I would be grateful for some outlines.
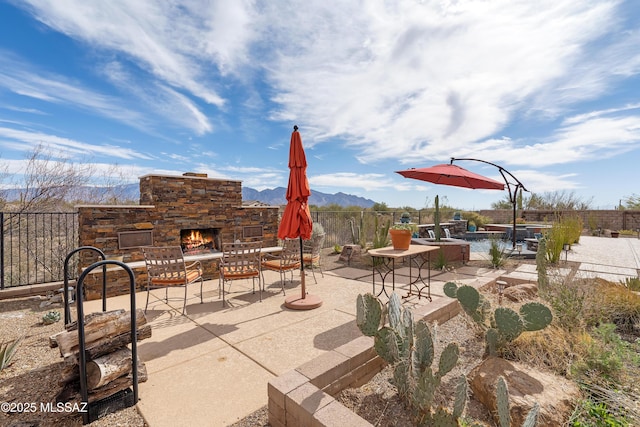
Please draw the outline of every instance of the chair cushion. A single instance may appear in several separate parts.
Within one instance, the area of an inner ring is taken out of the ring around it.
[[[307,254],[303,254],[303,259],[305,263],[309,263],[311,262],[316,263],[319,259],[320,257],[317,255]]]
[[[225,266],[220,269],[220,272],[223,277],[229,279],[236,279],[258,277],[259,275],[259,270],[250,266]]]
[[[191,270],[187,272],[186,277],[164,278],[155,278],[151,279],[151,283],[155,285],[174,286],[182,286],[190,283],[200,278],[200,270]]]
[[[280,271],[287,271],[292,269],[296,269],[300,268],[300,262],[295,262],[283,265],[281,265],[281,260],[265,260],[262,264],[263,267],[271,270]]]

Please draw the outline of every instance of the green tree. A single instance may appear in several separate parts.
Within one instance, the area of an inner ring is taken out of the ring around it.
[[[631,195],[624,198],[624,207],[627,209],[640,209],[640,195],[634,194]]]
[[[376,212],[387,212],[391,210],[386,203],[382,202],[375,202],[371,209]]]

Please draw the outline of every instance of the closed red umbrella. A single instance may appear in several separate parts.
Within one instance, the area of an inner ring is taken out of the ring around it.
[[[295,126],[291,136],[289,160],[290,175],[286,194],[287,204],[278,231],[278,236],[280,239],[291,238],[302,238],[304,241],[310,239],[312,231],[312,221],[307,202],[311,192],[306,174],[307,164],[300,134]]]
[[[396,172],[405,177],[430,182],[436,184],[446,185],[474,189],[489,189],[504,190],[504,184],[487,177],[472,172],[453,164],[441,164],[430,167],[420,168],[413,168]]]
[[[294,130],[291,135],[289,161],[290,175],[286,195],[287,203],[278,231],[278,238],[282,239],[291,238],[299,238],[300,242],[301,276],[301,296],[290,296],[285,299],[285,307],[300,310],[318,308],[323,302],[316,296],[308,295],[306,291],[302,240],[307,240],[311,238],[312,230],[312,221],[308,205],[308,199],[311,193],[306,173],[307,166],[306,157],[298,127],[294,125]]]

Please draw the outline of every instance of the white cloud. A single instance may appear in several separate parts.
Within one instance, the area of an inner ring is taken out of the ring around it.
[[[73,158],[78,159],[84,157],[89,153],[93,155],[117,159],[152,159],[147,155],[132,149],[108,144],[101,145],[95,144],[91,144],[39,132],[22,131],[8,128],[0,127],[0,146],[14,150],[29,152],[39,145],[44,145],[54,158]]]

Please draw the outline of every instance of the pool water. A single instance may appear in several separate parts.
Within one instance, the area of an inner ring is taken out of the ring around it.
[[[491,247],[491,239],[484,239],[480,240],[473,240],[469,241],[470,245],[470,252],[488,253]],[[509,241],[497,240],[499,248],[503,250],[510,249],[513,244]]]

